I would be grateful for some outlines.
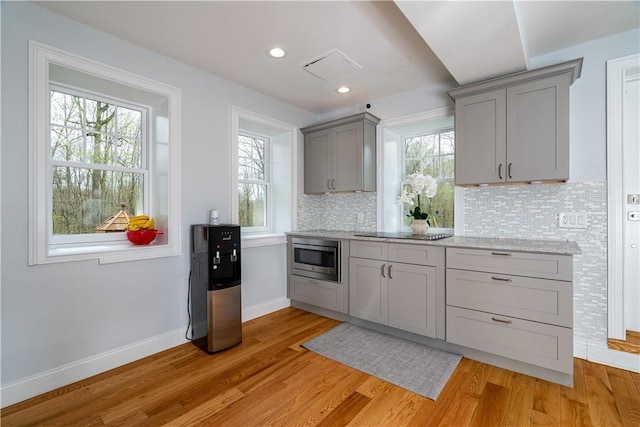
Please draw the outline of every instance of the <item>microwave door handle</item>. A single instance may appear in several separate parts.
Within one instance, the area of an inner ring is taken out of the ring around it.
[[[319,251],[328,252],[334,252],[335,254],[335,247],[326,247],[310,245],[299,244],[295,244],[293,249],[306,249]]]

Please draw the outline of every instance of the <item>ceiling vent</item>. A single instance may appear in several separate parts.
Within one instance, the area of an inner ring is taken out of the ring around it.
[[[304,70],[323,80],[328,81],[343,77],[349,74],[362,69],[362,67],[354,61],[346,56],[339,49],[335,49],[329,52],[302,64]]]

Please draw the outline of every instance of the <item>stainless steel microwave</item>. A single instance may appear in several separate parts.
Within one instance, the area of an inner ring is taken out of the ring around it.
[[[329,281],[340,282],[340,262],[341,242],[337,240],[312,238],[292,237],[292,274],[312,278]]]

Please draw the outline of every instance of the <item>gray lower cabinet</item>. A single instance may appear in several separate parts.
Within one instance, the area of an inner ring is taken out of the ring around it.
[[[541,181],[566,181],[569,177],[569,87],[579,75],[582,59],[553,66],[460,87],[448,92],[455,101],[455,131],[456,135],[455,180],[456,185],[467,185]]]
[[[346,286],[342,283],[324,281],[295,275],[290,275],[289,280],[289,295],[291,299],[326,309],[338,312],[346,312],[345,305],[343,287]]]
[[[304,135],[304,156],[305,194],[353,191],[376,191],[376,125],[380,119],[366,112],[340,119],[307,127],[300,130]]]
[[[364,241],[351,241],[351,256],[349,262],[349,312],[350,316],[382,324],[429,337],[436,337],[436,268],[437,252],[444,249],[417,245],[409,245]]]
[[[573,314],[572,259],[571,255],[554,255],[469,249],[447,248],[446,253],[447,264],[446,279],[447,286],[446,307],[446,340],[452,343],[513,359],[568,374],[573,373],[573,347],[572,318]]]

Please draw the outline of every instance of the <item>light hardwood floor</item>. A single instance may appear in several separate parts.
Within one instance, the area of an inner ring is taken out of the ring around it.
[[[194,426],[300,426],[305,425],[350,426],[495,426],[499,425],[526,426],[640,426],[640,374],[575,359],[574,387],[570,388],[501,369],[464,358],[436,401],[422,397],[303,349],[299,344],[335,326],[340,322],[290,308],[244,323],[242,345],[214,355],[208,355],[191,344],[185,344],[3,409],[1,415],[1,426],[146,425]]]

